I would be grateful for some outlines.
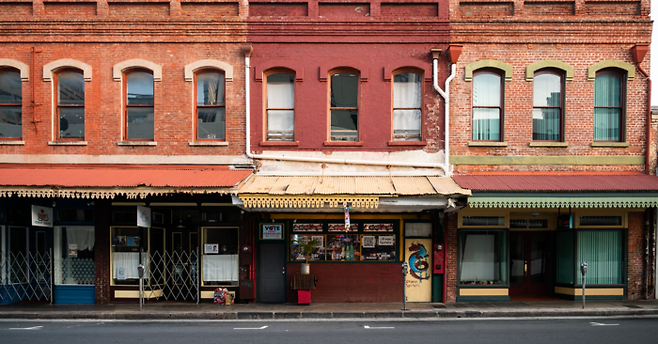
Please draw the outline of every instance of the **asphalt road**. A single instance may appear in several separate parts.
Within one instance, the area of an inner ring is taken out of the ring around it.
[[[0,321],[0,343],[94,344],[113,343],[272,343],[276,344],[319,343],[335,344],[352,343],[378,344],[383,343],[409,344],[422,343],[472,343],[493,344],[497,343],[516,344],[611,343],[658,343],[658,318],[572,318],[534,320],[520,319],[500,320],[472,319],[425,321],[262,321],[243,322],[223,321],[192,322],[174,321],[145,321],[141,322],[119,321]]]

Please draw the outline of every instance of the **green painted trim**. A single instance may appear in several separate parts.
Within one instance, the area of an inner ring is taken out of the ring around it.
[[[616,147],[625,148],[629,147],[629,143],[627,142],[592,142],[591,145],[591,147]]]
[[[568,142],[530,142],[529,145],[531,147],[568,147]]]
[[[622,69],[627,71],[627,80],[630,81],[634,80],[635,74],[635,67],[628,63],[622,61],[616,60],[604,60],[606,61],[601,61],[589,67],[587,71],[587,81],[594,81],[598,71],[605,68],[615,68]]]
[[[645,165],[645,156],[569,156],[450,156],[450,163],[456,165]]]
[[[509,143],[505,142],[500,142],[480,141],[470,141],[472,142],[468,142],[468,146],[473,147],[507,147]]]
[[[574,74],[574,70],[572,66],[566,63],[560,61],[554,60],[543,60],[531,64],[526,67],[526,81],[533,81],[534,77],[534,73],[538,70],[546,68],[554,68],[562,70],[565,72],[565,77],[566,81],[572,81]]]
[[[508,196],[490,196],[488,197],[474,196],[468,198],[468,205],[473,208],[556,208],[563,207],[586,208],[646,208],[658,206],[658,196],[619,197],[610,195],[606,198],[602,197],[567,196],[561,197],[550,197],[545,196],[522,197]]]
[[[512,65],[500,61],[494,60],[480,60],[482,61],[477,61],[465,66],[465,75],[464,80],[468,82],[472,81],[473,73],[476,70],[484,68],[495,68],[504,71],[505,77],[505,81],[511,81],[513,69]]]

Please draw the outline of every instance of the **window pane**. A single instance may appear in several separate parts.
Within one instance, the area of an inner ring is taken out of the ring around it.
[[[594,115],[594,141],[620,141],[620,136],[621,108],[595,108]]]
[[[153,105],[153,74],[142,72],[136,72],[127,75],[126,79],[127,81],[127,105]]]
[[[356,75],[348,73],[339,73],[331,75],[331,107],[358,107],[358,78]]]
[[[354,110],[331,110],[331,141],[358,141],[358,129],[357,122],[358,116],[358,111]]]
[[[533,140],[545,140],[556,141],[560,139],[560,112],[558,108],[535,108],[533,111]]]
[[[622,238],[621,231],[578,231],[578,258],[576,262],[578,270],[580,262],[584,261],[588,263],[588,267],[585,281],[587,285],[604,284],[622,284]],[[582,282],[582,277],[578,280],[578,284]]]
[[[561,231],[556,234],[556,256],[557,260],[556,265],[556,283],[569,284],[574,284],[574,233],[571,231]]]
[[[268,118],[267,121],[267,130],[268,140],[294,140],[293,130],[294,132],[294,111],[290,110],[268,110],[267,113]]]
[[[225,139],[225,108],[221,107],[213,107],[211,108],[198,108],[198,139]]]
[[[60,120],[59,129],[60,129],[59,136],[61,138],[84,138],[85,129],[84,126],[84,107],[59,107],[59,116]]]
[[[561,106],[561,80],[560,76],[552,74],[539,74],[534,77],[533,88],[534,86],[533,103],[535,107],[554,106]]]
[[[507,281],[507,273],[506,245],[505,232],[499,231],[486,233],[481,232],[473,233],[463,233],[460,237],[461,243],[460,278],[460,284],[505,284]]]
[[[95,285],[95,257],[94,248],[95,244],[94,227],[76,227],[57,227],[55,230],[55,244],[59,247],[55,247],[55,284],[81,285]]]
[[[204,285],[213,285],[224,284],[228,281],[233,282],[238,282],[238,255],[239,251],[238,242],[238,228],[204,228],[202,248],[204,248],[202,259],[202,265],[201,274]],[[209,253],[205,250],[206,245],[212,245],[218,249],[217,253]]]
[[[22,104],[22,85],[19,73],[15,72],[2,72],[0,75],[0,104]]]
[[[84,80],[82,74],[70,72],[71,73],[63,73],[58,75],[58,105],[84,105]]]
[[[267,108],[286,109],[294,109],[294,83],[293,76],[288,74],[275,74],[267,76]]]
[[[473,108],[473,140],[483,140],[498,141],[500,138],[500,110],[497,108]]]
[[[154,139],[154,109],[151,107],[139,107],[137,108],[132,108],[128,109],[127,124],[127,137],[130,139]]]
[[[224,105],[224,75],[219,73],[205,73],[197,75],[197,105]]]
[[[420,140],[421,114],[421,110],[394,110],[393,115],[394,139],[399,140]]]
[[[488,73],[480,74],[473,77],[473,106],[492,106],[499,107],[501,104],[501,78],[499,75]]]
[[[22,107],[18,106],[0,106],[0,138],[22,138]]]
[[[421,80],[420,75],[413,73],[403,73],[394,75],[394,108],[405,107],[414,107],[419,108],[421,105]]]
[[[613,74],[602,74],[595,77],[595,107],[617,107],[621,106],[621,77]]]

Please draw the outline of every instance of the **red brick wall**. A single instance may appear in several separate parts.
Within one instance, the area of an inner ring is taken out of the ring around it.
[[[21,16],[32,15],[33,7],[32,3],[5,2],[0,3],[0,13],[4,13],[7,16]]]
[[[308,3],[278,3],[274,4],[266,3],[250,3],[249,7],[249,16],[270,16],[293,17],[301,17],[308,16]]]
[[[645,213],[641,212],[630,212],[628,215],[628,262],[627,266],[628,272],[628,300],[643,299],[647,299],[646,291],[645,260]]]
[[[640,1],[610,1],[608,2],[585,2],[582,14],[590,16],[606,16],[629,15],[633,16],[636,15],[640,15],[641,4]]]
[[[444,218],[444,228],[446,239],[445,247],[446,245],[445,269],[446,273],[444,278],[446,278],[446,302],[456,302],[457,292],[457,269],[458,259],[457,255],[458,243],[458,233],[457,229],[458,225],[458,212],[448,213]]]
[[[526,1],[524,4],[524,14],[530,16],[536,15],[539,16],[556,16],[575,15],[575,2],[530,2]]]
[[[95,205],[94,211],[95,223],[95,245],[94,249],[95,255],[95,302],[98,304],[109,304],[112,296],[110,293],[110,282],[111,278],[110,267],[110,235],[111,209],[111,201],[98,199],[94,201]]]
[[[228,16],[239,16],[239,7],[237,2],[233,3],[181,3],[181,13],[183,16],[187,16],[199,18],[216,18]]]
[[[506,2],[486,3],[463,3],[459,8],[460,17],[463,19],[469,18],[476,19],[494,19],[502,17],[506,17],[514,15],[514,6],[512,2]]]
[[[170,13],[170,6],[169,2],[155,2],[151,3],[109,3],[109,12],[110,16],[121,17],[125,19],[138,20],[152,20],[161,19],[164,17],[168,17]]]
[[[331,3],[319,3],[319,16],[327,18],[342,18],[340,19],[367,17],[370,13],[370,3],[351,3],[347,4]]]
[[[62,16],[68,19],[76,19],[88,17],[96,15],[97,6],[95,2],[44,2],[45,16]]]
[[[386,17],[402,18],[425,17],[438,17],[438,3],[381,3],[381,16]]]

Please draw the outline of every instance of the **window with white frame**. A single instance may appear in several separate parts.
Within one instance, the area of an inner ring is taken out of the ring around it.
[[[404,72],[393,75],[393,141],[421,141],[421,129],[422,113],[421,109],[422,91],[421,93],[422,80],[421,75],[411,72]]]
[[[295,102],[294,95],[294,76],[290,74],[277,72],[272,74],[267,75],[266,92],[266,120],[267,124],[266,141],[294,141]]]

